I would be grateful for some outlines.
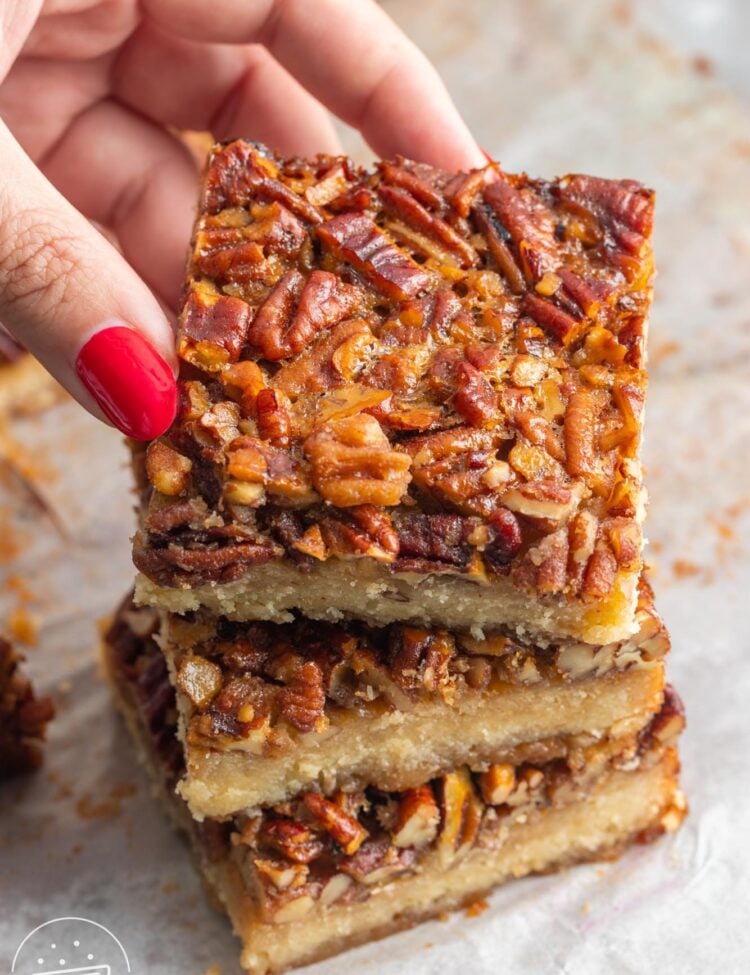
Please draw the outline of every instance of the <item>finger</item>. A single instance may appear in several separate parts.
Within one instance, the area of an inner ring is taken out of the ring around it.
[[[336,153],[341,150],[330,117],[323,107],[260,45],[238,46],[203,44],[173,36],[146,22],[125,46],[112,70],[113,94],[121,101],[159,123],[189,129],[209,129],[218,139],[242,135],[264,142],[284,154],[311,155],[320,152]]]
[[[6,128],[0,124],[0,156],[3,160],[3,179],[0,183],[0,320],[88,410],[106,418],[128,435],[149,440],[165,431],[177,410],[173,343],[170,327],[153,295],[117,251],[51,185],[33,165]]]
[[[112,101],[102,101],[77,117],[52,152],[42,163],[44,173],[78,210],[88,217],[113,230],[126,257],[136,271],[167,305],[174,309],[183,283],[186,249],[189,241],[197,197],[198,172],[190,153],[178,140],[154,124]]]
[[[74,118],[88,107],[106,96],[109,85],[108,76],[112,58],[104,58],[82,61],[46,60],[23,57],[15,63],[0,87],[0,115],[26,153],[35,161],[45,154],[62,136]]]
[[[272,54],[309,91],[340,118],[359,129],[374,151],[383,157],[401,153],[446,168],[467,168],[484,165],[484,158],[459,115],[435,69],[372,0],[321,0],[311,5],[308,0],[274,0],[226,0],[208,5],[199,0],[143,0],[142,9],[164,29],[194,40],[230,43],[264,43]]]

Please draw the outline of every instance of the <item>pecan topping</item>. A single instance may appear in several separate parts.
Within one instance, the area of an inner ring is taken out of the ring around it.
[[[398,504],[410,480],[409,470],[411,462],[407,454],[393,449],[377,421],[366,413],[338,420],[332,420],[323,424],[305,441],[304,450],[311,463],[315,488],[329,502],[339,507],[369,504],[388,506]]]
[[[210,536],[171,499],[206,505],[200,522],[252,529],[253,558],[277,552],[278,519],[269,508],[293,508],[305,517],[284,520],[284,553],[302,567],[332,558],[369,557],[408,572],[459,571],[480,580],[489,572],[506,574],[510,584],[582,600],[602,598],[620,570],[637,571],[641,549],[636,524],[642,505],[639,454],[645,389],[644,346],[653,261],[649,242],[654,194],[636,184],[575,175],[547,182],[503,173],[496,164],[467,173],[451,173],[401,158],[380,162],[369,174],[344,158],[282,159],[263,147],[238,140],[213,148],[195,232],[178,342],[183,371],[177,420],[142,467],[155,491],[143,490],[148,509],[137,541],[139,566],[166,586],[239,578],[247,564],[239,549],[249,539]],[[410,515],[462,517],[461,539],[441,548],[428,539],[428,523],[408,525]],[[392,510],[394,527],[381,537],[374,509]],[[366,524],[346,512],[370,508]],[[392,533],[405,532],[406,549]],[[486,678],[478,665],[473,680]]]

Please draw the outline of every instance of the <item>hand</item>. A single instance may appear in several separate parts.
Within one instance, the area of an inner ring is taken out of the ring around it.
[[[448,168],[467,168],[485,163],[432,66],[371,0],[47,0],[0,0],[0,163],[0,319],[87,409],[138,439],[153,439],[169,426],[176,408],[173,340],[168,315],[179,294],[196,193],[197,167],[172,129],[211,130],[217,138],[247,136],[270,144],[282,153],[306,155],[341,151],[326,108],[358,129],[379,156],[400,153]],[[118,241],[121,253],[90,223],[92,219]]]

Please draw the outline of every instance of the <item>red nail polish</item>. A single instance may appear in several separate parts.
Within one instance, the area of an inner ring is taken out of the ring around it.
[[[150,440],[165,432],[175,417],[177,405],[177,391],[174,376],[168,364],[138,332],[125,326],[114,326],[103,329],[92,336],[80,351],[76,361],[76,373],[110,421],[125,434],[137,440]]]

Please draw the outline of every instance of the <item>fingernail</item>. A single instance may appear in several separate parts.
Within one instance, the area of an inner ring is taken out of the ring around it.
[[[138,440],[151,440],[165,432],[174,420],[177,406],[177,391],[174,376],[168,364],[141,334],[127,326],[111,326],[103,329],[94,334],[81,349],[76,360],[76,371],[79,378],[111,422],[126,435]]]
[[[494,161],[493,157],[482,147],[479,147],[483,155],[484,155],[488,162],[493,163]]]

